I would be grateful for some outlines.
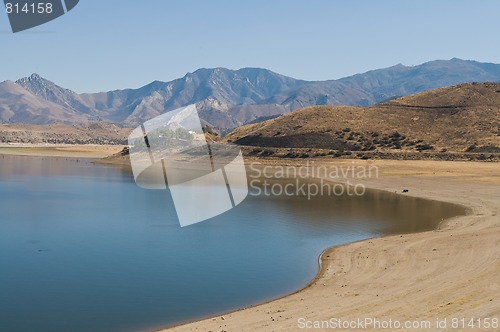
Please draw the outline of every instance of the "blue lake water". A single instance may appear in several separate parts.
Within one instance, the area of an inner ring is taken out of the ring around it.
[[[137,188],[130,173],[114,167],[93,164],[80,159],[0,156],[0,331],[94,331],[144,331],[252,305],[290,293],[306,285],[318,272],[318,256],[327,247],[378,235],[431,229],[442,219],[458,214],[460,209],[452,205],[378,192],[369,192],[363,197],[319,197],[310,201],[300,197],[249,197],[235,209],[208,221],[185,228],[180,228],[168,191],[154,191]]]

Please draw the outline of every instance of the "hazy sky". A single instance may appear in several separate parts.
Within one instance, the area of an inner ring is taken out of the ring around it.
[[[285,75],[308,80],[334,79],[373,69],[391,66],[399,63],[414,65],[436,59],[458,58],[500,63],[499,21],[500,1],[438,1],[398,1],[271,0],[229,1],[207,0],[80,0],[80,4],[66,15],[49,23],[23,33],[11,34],[6,13],[0,13],[0,81],[17,79],[35,72],[63,86],[79,92],[93,92],[141,86],[155,80],[167,81],[180,77],[201,67],[225,67],[233,69],[244,67],[264,67]]]

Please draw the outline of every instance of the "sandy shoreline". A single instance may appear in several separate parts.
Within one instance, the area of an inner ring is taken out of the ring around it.
[[[8,144],[2,143],[0,146],[0,155],[38,156],[43,157],[64,157],[87,158],[93,159],[102,158],[112,155],[121,151],[126,146],[116,145],[83,145],[61,144],[53,145],[55,144]]]
[[[437,231],[413,234],[390,236],[362,241],[328,249],[322,255],[320,272],[310,285],[297,293],[257,306],[167,329],[161,331],[242,331],[299,330],[299,322],[323,321],[337,318],[346,321],[369,318],[375,318],[381,321],[420,321],[429,322],[431,330],[451,330],[451,319],[500,318],[500,206],[500,164],[494,163],[423,161],[365,161],[337,160],[329,162],[319,161],[317,163],[341,166],[373,164],[380,168],[380,178],[363,180],[366,187],[400,193],[402,188],[409,188],[407,195],[459,204],[468,208],[468,215],[443,222]],[[436,321],[447,317],[447,328],[437,328]]]
[[[371,164],[379,167],[380,177],[361,181],[369,188],[401,193],[402,188],[410,189],[407,195],[459,204],[468,208],[468,215],[443,222],[438,230],[423,233],[389,236],[361,241],[325,250],[321,257],[321,270],[309,286],[291,295],[257,306],[167,329],[171,331],[240,331],[299,330],[298,325],[300,317],[310,322],[338,318],[344,321],[368,318],[375,318],[381,321],[411,321],[415,320],[431,322],[431,330],[453,330],[450,325],[452,318],[500,318],[500,235],[500,167],[499,163],[431,161],[398,161],[326,160],[315,160],[316,164],[342,166]],[[38,146],[34,147],[0,147],[0,154],[102,158],[120,151],[122,146]],[[436,318],[449,320],[447,328],[436,328]],[[285,164],[293,161],[273,160],[271,164]],[[366,330],[375,330],[367,326]]]

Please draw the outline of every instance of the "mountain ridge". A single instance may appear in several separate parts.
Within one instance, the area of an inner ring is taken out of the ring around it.
[[[366,106],[419,92],[467,82],[500,82],[500,65],[454,58],[450,60],[437,60],[414,66],[396,65],[334,80],[314,81],[299,80],[261,68],[243,68],[236,70],[221,68],[202,68],[169,82],[154,81],[139,88],[80,94],[60,86],[36,74],[18,80],[14,83],[22,87],[25,91],[12,93],[13,86],[0,85],[0,123],[24,122],[34,124],[46,124],[58,122],[76,124],[100,121],[109,122],[128,127],[133,127],[165,112],[186,105],[196,103],[200,111],[200,116],[205,123],[224,132],[248,123],[284,114],[303,107],[322,105]],[[42,106],[36,115],[37,104]]]

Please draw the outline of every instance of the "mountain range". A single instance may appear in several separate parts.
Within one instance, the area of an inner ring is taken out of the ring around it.
[[[436,60],[416,66],[398,65],[336,80],[320,81],[305,81],[287,77],[262,68],[248,68],[233,70],[223,68],[201,69],[170,82],[155,81],[137,89],[116,90],[107,92],[77,94],[35,74],[15,82],[7,81],[0,83],[0,124],[21,123],[45,125],[54,123],[75,124],[86,124],[96,122],[108,122],[127,127],[134,127],[153,117],[182,106],[197,103],[203,121],[214,128],[226,132],[242,125],[272,118],[307,106],[328,105],[366,106],[423,91],[469,82],[500,82],[500,65],[453,58],[449,60]]]

